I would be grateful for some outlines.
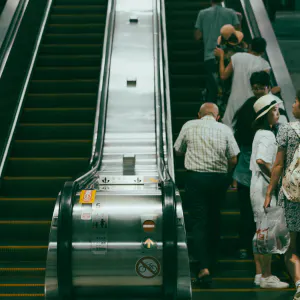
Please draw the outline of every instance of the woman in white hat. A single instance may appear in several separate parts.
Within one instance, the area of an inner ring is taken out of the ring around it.
[[[255,135],[252,146],[252,153],[250,161],[250,169],[252,172],[250,191],[251,203],[254,216],[254,221],[257,222],[260,216],[264,211],[263,207],[266,193],[270,179],[272,166],[275,162],[277,150],[276,139],[272,129],[278,122],[280,116],[278,104],[283,101],[269,94],[258,99],[253,106],[256,114],[256,118],[253,125],[256,132]],[[277,277],[272,275],[271,270],[271,255],[263,255],[255,254],[256,274],[255,283],[260,285],[261,288],[288,288],[288,284],[280,281]],[[272,200],[273,205],[276,205],[276,200],[274,196]]]

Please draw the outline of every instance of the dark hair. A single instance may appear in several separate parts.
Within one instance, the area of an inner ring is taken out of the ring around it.
[[[268,130],[272,131],[272,129],[268,121],[268,113],[267,113],[261,117],[253,122],[253,128],[255,132],[261,129],[264,130]]]
[[[296,96],[300,102],[300,90],[298,90]]]
[[[261,72],[256,72],[252,74],[250,80],[251,86],[257,84],[270,87],[270,76],[267,72],[263,71],[259,71]]]
[[[267,44],[265,39],[260,37],[256,37],[258,38],[253,38],[251,42],[251,49],[252,51],[257,53],[260,54],[265,52]]]
[[[233,119],[234,126],[233,126],[237,143],[241,146],[251,146],[254,138],[255,132],[252,126],[256,116],[253,106],[255,102],[258,99],[255,97],[250,97],[236,113]]]
[[[225,0],[212,0],[213,3],[220,3],[224,1]]]

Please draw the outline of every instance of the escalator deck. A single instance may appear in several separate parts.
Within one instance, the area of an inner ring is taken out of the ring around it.
[[[27,92],[23,109],[12,146],[0,193],[0,297],[11,299],[20,297],[29,299],[44,296],[44,279],[49,230],[55,201],[58,194],[65,181],[70,180],[87,169],[91,153],[96,106],[100,73],[107,4],[107,0],[54,0],[40,47],[36,63]]]

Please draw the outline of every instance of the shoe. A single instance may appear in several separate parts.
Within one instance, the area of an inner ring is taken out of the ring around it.
[[[259,286],[260,286],[262,275],[263,274],[256,274],[254,282],[254,285]]]
[[[210,288],[212,284],[212,279],[211,275],[204,275],[204,276],[200,278],[198,277],[192,281],[192,284],[197,286],[201,288]]]
[[[279,278],[275,276],[270,276],[266,278],[261,278],[260,287],[266,289],[270,288],[279,289],[284,289],[289,287],[289,284],[284,282],[281,282]]]
[[[293,299],[295,300],[299,300],[300,298],[300,286],[298,286],[297,291]]]

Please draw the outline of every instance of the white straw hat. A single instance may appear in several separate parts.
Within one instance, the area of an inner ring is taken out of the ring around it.
[[[258,119],[267,113],[275,106],[283,102],[284,101],[279,100],[279,98],[271,94],[269,94],[259,98],[255,103],[253,107],[257,115],[256,120]]]

